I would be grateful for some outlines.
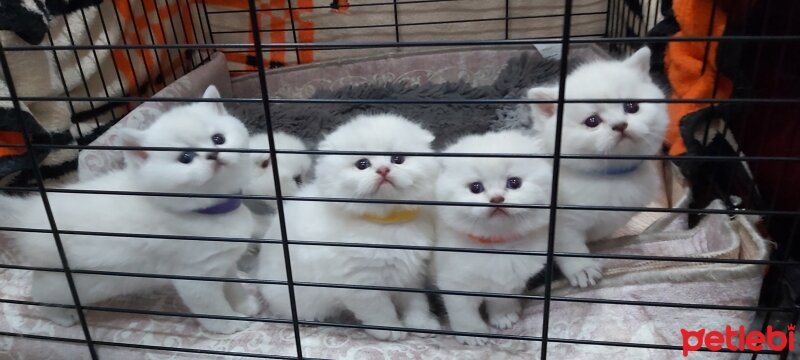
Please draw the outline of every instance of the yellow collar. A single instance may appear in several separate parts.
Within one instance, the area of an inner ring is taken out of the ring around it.
[[[360,218],[367,221],[375,223],[384,224],[389,224],[404,223],[409,222],[415,220],[419,212],[419,209],[405,209],[403,210],[398,210],[392,211],[384,215],[378,215],[367,213],[361,215]]]
[[[470,233],[467,235],[470,240],[475,241],[481,244],[488,245],[503,244],[515,241],[523,238],[525,236],[521,235],[499,236],[483,236]]]

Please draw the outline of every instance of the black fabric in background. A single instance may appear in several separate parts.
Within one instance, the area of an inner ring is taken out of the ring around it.
[[[53,15],[58,15],[67,14],[80,9],[100,4],[104,0],[46,0],[46,5],[49,12]]]
[[[800,99],[800,44],[795,41],[774,41],[751,41],[721,46],[721,54],[730,58],[720,64],[733,75],[735,82],[733,98],[780,99]],[[749,156],[779,157],[800,157],[800,103],[754,102],[739,105],[727,119],[744,153]],[[800,161],[749,161],[748,165],[752,171],[756,188],[763,195],[763,201],[755,210],[800,211]],[[800,2],[793,0],[761,0],[755,2],[744,20],[735,27],[744,35],[771,36],[800,36],[800,22],[796,21],[800,13]],[[762,290],[761,306],[773,306],[800,305],[800,280],[797,267],[771,266]],[[777,245],[772,254],[772,259],[798,261],[800,254],[800,217],[793,215],[779,216],[764,216],[763,227]]]
[[[651,60],[650,74],[656,84],[660,86],[664,89],[670,89],[670,84],[665,71],[665,54],[667,42],[662,41],[658,42],[654,41],[646,42],[652,53]],[[671,36],[680,30],[679,26],[672,10],[672,0],[662,0],[661,9],[664,19],[658,23],[647,33],[647,37],[667,37]]]

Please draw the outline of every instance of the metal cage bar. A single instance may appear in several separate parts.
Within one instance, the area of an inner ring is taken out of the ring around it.
[[[559,77],[558,100],[556,112],[556,121],[553,161],[553,171],[551,183],[551,194],[549,206],[549,221],[547,233],[547,252],[544,270],[545,280],[542,326],[541,359],[545,360],[547,356],[547,350],[549,330],[549,322],[553,273],[555,269],[555,247],[558,195],[561,152],[562,131],[564,120],[564,104],[569,52],[571,23],[572,0],[565,0],[565,4],[561,45],[561,53]]]
[[[328,49],[340,50],[345,49],[412,47],[421,47],[477,46],[557,44],[561,43],[560,37],[542,37],[538,38],[499,40],[456,40],[434,41],[405,41],[401,43],[382,41],[352,41],[301,43],[262,43],[262,48],[266,49],[287,48],[291,49],[298,48],[321,50]],[[214,49],[219,48],[242,49],[247,50],[252,48],[254,44],[240,43],[223,43],[221,44],[172,44],[138,45],[43,45],[34,46],[26,45],[7,46],[5,50],[9,52],[39,50],[63,50],[120,49]],[[744,35],[731,35],[729,36],[695,36],[669,37],[655,36],[646,38],[648,43],[701,42],[711,41],[723,43],[728,42],[765,42],[794,43],[800,41],[800,35],[772,35],[766,36]],[[572,44],[643,43],[644,39],[637,37],[616,36],[606,38],[580,37],[569,39]]]
[[[45,187],[44,179],[38,166],[33,149],[28,151],[30,164],[33,169],[35,174],[42,201],[51,230],[58,254],[67,282],[72,300],[75,304],[75,308],[84,338],[87,345],[90,356],[94,360],[98,359],[96,351],[88,325],[79,297],[72,272],[70,270],[69,264],[46,192]],[[15,99],[17,94],[12,75],[3,46],[2,42],[0,42],[0,64],[10,94],[12,98],[13,108],[15,112],[24,136],[24,142],[30,149],[31,141],[27,127],[20,115],[22,111],[19,100]]]
[[[291,3],[292,0],[286,0],[290,21],[291,31],[293,42],[296,43],[298,42],[297,37],[297,31],[295,23],[294,13],[295,11]],[[300,54],[300,49],[295,47],[294,51],[296,58],[297,64],[302,64]]]
[[[283,248],[286,276],[288,284],[287,289],[289,298],[292,317],[292,323],[295,340],[296,350],[296,354],[299,359],[303,359],[302,343],[299,328],[299,322],[293,282],[288,236],[286,230],[286,224],[280,180],[277,155],[275,151],[275,143],[270,111],[270,106],[269,95],[265,73],[263,50],[259,29],[258,15],[256,12],[257,6],[255,0],[248,0],[250,12],[250,22],[253,33],[254,46],[256,54],[257,64],[262,101],[267,129],[268,142],[270,147],[270,158],[272,165],[275,188],[278,223],[280,227],[281,239],[283,243]]]

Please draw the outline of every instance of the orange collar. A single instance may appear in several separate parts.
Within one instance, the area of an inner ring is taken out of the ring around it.
[[[483,236],[472,234],[467,234],[468,238],[472,240],[481,244],[487,245],[502,244],[518,240],[524,237],[524,235],[499,236]]]
[[[419,212],[419,209],[406,209],[402,210],[395,210],[388,213],[384,215],[378,215],[367,213],[361,215],[360,218],[367,221],[380,224],[391,224],[404,223],[412,221],[416,219]]]

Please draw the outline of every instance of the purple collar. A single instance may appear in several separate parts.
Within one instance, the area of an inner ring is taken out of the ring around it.
[[[224,214],[235,211],[237,209],[242,205],[242,200],[239,198],[227,198],[222,202],[212,206],[206,208],[195,210],[194,212],[202,214],[211,215],[219,215]]]

